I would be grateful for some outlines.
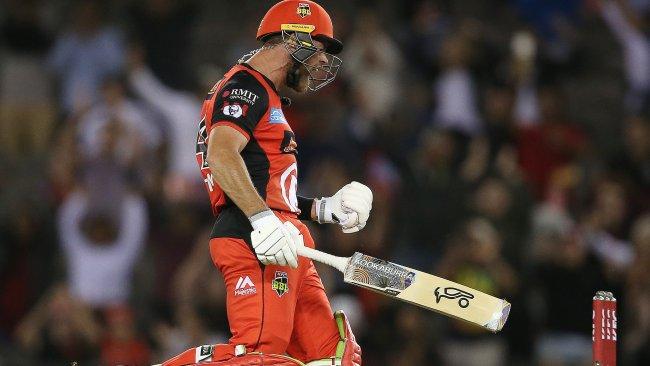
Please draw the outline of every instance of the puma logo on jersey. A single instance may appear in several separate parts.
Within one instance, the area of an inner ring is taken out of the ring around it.
[[[257,292],[255,285],[248,275],[240,276],[237,282],[234,293],[237,296],[243,296],[250,295],[258,293]]]

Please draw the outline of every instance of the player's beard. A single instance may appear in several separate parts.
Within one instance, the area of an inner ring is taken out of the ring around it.
[[[309,73],[305,66],[298,62],[294,61],[291,67],[287,73],[286,85],[290,88],[299,93],[304,93],[308,91],[309,81]]]

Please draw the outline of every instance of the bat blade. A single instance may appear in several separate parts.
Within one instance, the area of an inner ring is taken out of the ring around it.
[[[506,301],[443,278],[357,252],[349,260],[344,272],[344,281],[365,288],[426,308],[451,317],[475,324],[496,333],[502,329],[508,317],[511,305]]]

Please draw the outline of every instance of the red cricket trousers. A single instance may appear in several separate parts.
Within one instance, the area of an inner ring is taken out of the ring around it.
[[[248,352],[258,352],[278,354],[287,354],[304,362],[335,356],[339,335],[330,305],[327,298],[321,281],[311,260],[299,256],[299,266],[295,269],[288,266],[262,265],[256,257],[250,245],[244,239],[219,237],[210,240],[210,251],[213,262],[223,275],[227,293],[227,315],[232,336],[227,347],[216,347],[214,361],[226,360],[233,356],[232,351],[234,346],[242,344],[246,346]],[[306,226],[293,216],[279,212],[275,212],[282,222],[290,221],[300,230],[304,239],[304,245],[314,249],[315,244]]]

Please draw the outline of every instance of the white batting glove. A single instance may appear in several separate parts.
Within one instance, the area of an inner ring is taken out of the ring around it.
[[[366,186],[360,183],[354,181],[342,187],[334,196],[326,197],[316,200],[316,209],[317,221],[320,223],[336,223],[340,225],[344,233],[354,233],[364,228],[369,217],[372,206],[373,195],[371,190]]]
[[[257,257],[260,262],[266,265],[277,265],[284,266],[288,265],[293,268],[298,268],[297,246],[302,245],[302,236],[299,231],[292,223],[288,222],[283,223],[269,210],[255,215],[249,218],[254,229],[251,233],[251,241]]]
[[[287,229],[291,235],[292,238],[296,248],[298,248],[302,246],[304,246],[304,239],[302,234],[296,226],[290,222],[286,221],[284,224]]]

